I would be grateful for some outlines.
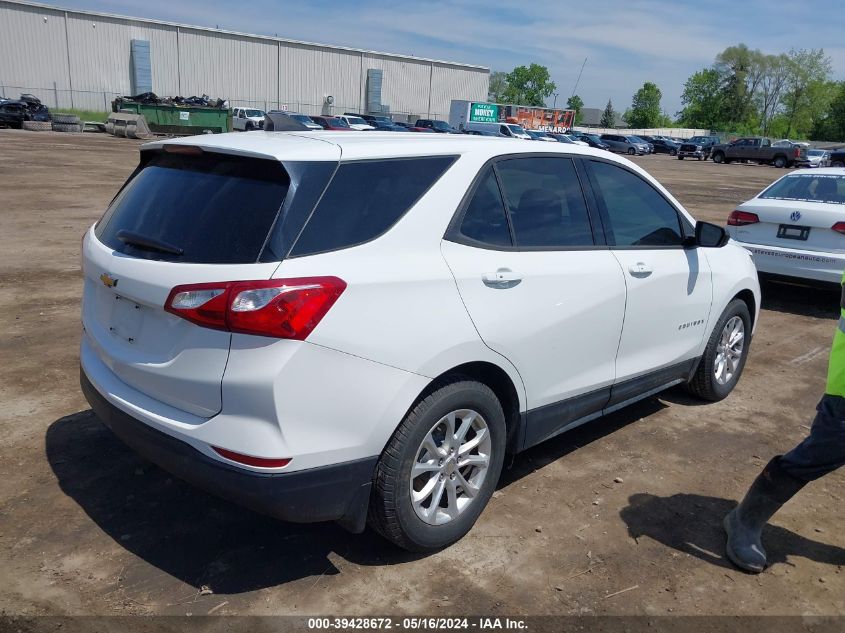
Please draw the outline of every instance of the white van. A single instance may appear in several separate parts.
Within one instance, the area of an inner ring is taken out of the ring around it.
[[[509,123],[494,123],[470,122],[465,125],[465,130],[469,131],[484,132],[514,138],[518,138],[531,140],[531,138],[520,125]]]

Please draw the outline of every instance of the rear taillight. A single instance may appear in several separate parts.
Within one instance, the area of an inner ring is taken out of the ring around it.
[[[743,226],[753,224],[759,222],[758,214],[736,210],[730,214],[727,223],[730,226]]]
[[[182,285],[172,289],[165,305],[165,310],[200,326],[235,332],[287,339],[304,340],[314,329],[346,288],[346,282],[336,277],[314,277],[310,278],[277,279],[253,281],[239,281]]]
[[[837,222],[831,227],[833,231],[835,231],[843,235],[845,235],[845,222]]]

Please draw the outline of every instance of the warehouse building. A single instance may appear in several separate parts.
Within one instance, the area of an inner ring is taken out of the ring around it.
[[[478,66],[263,36],[136,18],[66,9],[15,0],[0,0],[0,97],[15,98],[22,92],[36,94],[48,107],[108,111],[113,98],[152,90],[159,96],[199,96],[203,94],[227,99],[231,105],[305,112],[309,114],[338,114],[346,111],[393,113],[395,118],[448,118],[451,99],[484,100],[487,95],[490,69]]]

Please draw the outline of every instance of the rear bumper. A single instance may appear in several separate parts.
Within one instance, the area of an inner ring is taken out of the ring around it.
[[[122,441],[140,455],[173,475],[206,491],[237,504],[282,520],[303,523],[335,520],[351,531],[359,532],[364,529],[372,478],[377,460],[377,456],[333,465],[286,473],[267,473],[243,470],[204,455],[186,443],[155,429],[111,404],[92,384],[82,368],[80,378],[82,391],[97,416]]]
[[[840,284],[845,266],[845,255],[832,253],[784,248],[737,241],[736,243],[751,252],[757,270],[762,273]]]

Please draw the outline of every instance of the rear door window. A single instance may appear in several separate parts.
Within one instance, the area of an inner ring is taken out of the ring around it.
[[[113,250],[133,257],[191,263],[239,264],[256,262],[288,192],[289,178],[282,165],[275,161],[210,153],[191,155],[157,152],[136,173],[117,196],[96,228],[97,238]]]
[[[291,251],[290,256],[302,256],[342,249],[361,244],[376,238],[392,227],[446,171],[455,160],[454,156],[440,157],[421,157],[405,159],[370,160],[341,163],[335,175]]]
[[[595,244],[587,208],[573,162],[570,158],[537,157],[533,158],[518,158],[499,161],[496,166],[511,218],[516,246],[520,247],[553,249],[572,247],[587,247]]]

